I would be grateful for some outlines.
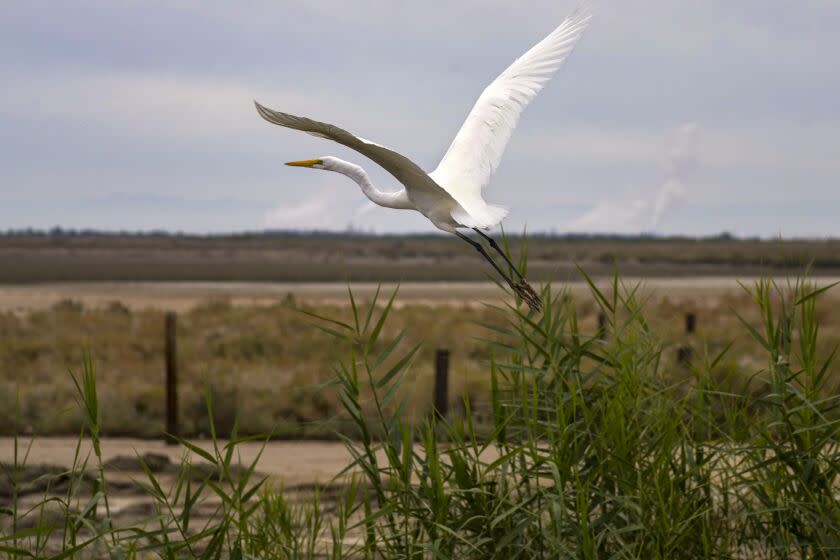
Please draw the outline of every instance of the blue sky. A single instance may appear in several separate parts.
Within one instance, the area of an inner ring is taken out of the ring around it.
[[[429,170],[434,168],[481,90],[508,64],[562,21],[575,2],[451,1],[411,2],[312,0],[238,3],[219,1],[66,1],[6,2],[0,34],[0,229],[50,226],[218,232],[270,228],[345,229],[349,224],[380,232],[433,231],[423,217],[402,211],[369,208],[355,184],[336,174],[284,167],[283,161],[333,155],[362,164],[384,191],[396,188],[395,180],[363,157],[330,142],[269,125],[257,117],[251,102],[254,98],[271,107],[324,120],[401,151]],[[509,229],[713,234],[722,231],[761,236],[840,236],[840,159],[837,147],[840,124],[840,4],[833,0],[799,2],[640,0],[636,2],[594,2],[597,17],[562,70],[524,114],[485,197],[510,208]]]

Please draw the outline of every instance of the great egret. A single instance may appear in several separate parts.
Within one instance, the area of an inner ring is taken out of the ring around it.
[[[287,165],[332,171],[348,176],[360,186],[363,193],[374,203],[387,208],[415,210],[424,215],[439,229],[456,235],[472,245],[496,270],[513,290],[536,312],[541,308],[541,299],[492,238],[481,231],[498,225],[507,214],[507,209],[487,203],[482,196],[482,190],[498,166],[507,143],[522,111],[556,72],[574,47],[592,17],[587,11],[579,10],[568,17],[550,34],[517,59],[483,91],[442,160],[434,171],[427,173],[408,158],[386,147],[348,132],[333,125],[269,109],[255,102],[259,114],[269,122],[332,140],[360,152],[392,174],[405,188],[395,192],[384,192],[376,188],[365,171],[359,166],[332,156],[292,162]],[[481,244],[460,232],[458,228],[471,228],[499,253],[518,278],[517,283],[502,270]]]

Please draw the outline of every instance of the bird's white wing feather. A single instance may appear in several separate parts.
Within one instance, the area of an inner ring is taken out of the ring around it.
[[[570,53],[591,19],[589,11],[579,10],[568,17],[549,35],[516,60],[484,90],[478,99],[439,165],[430,175],[437,183],[446,190],[471,214],[492,213],[504,215],[505,210],[485,204],[480,192],[498,166],[508,141],[522,111],[552,77]]]
[[[307,118],[269,109],[254,101],[256,108],[261,117],[269,122],[285,127],[302,131],[314,136],[334,141],[350,148],[366,156],[381,166],[403,184],[410,193],[420,196],[424,193],[439,198],[452,201],[451,195],[435,183],[423,169],[406,157],[391,149],[351,133],[337,126]]]

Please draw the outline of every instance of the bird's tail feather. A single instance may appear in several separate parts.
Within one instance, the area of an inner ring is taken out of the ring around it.
[[[452,217],[458,222],[466,227],[474,228],[487,229],[491,228],[497,225],[507,216],[508,212],[506,208],[500,206],[485,204],[481,209],[472,209],[469,213],[459,205],[452,213]]]

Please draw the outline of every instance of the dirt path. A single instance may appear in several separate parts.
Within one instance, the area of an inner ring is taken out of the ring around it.
[[[313,483],[327,483],[350,463],[350,456],[341,442],[304,441],[274,441],[266,444],[258,464],[258,471],[271,476],[284,485],[291,486]],[[179,446],[171,446],[159,441],[123,438],[104,438],[101,445],[104,462],[119,456],[135,457],[139,454],[152,453],[166,455],[176,465],[189,451]],[[67,437],[39,437],[34,440],[28,450],[27,465],[49,464],[68,468],[72,465],[78,439]],[[249,442],[237,446],[242,464],[250,464],[263,447],[261,443]],[[0,462],[12,463],[14,454],[14,440],[3,436],[0,440]],[[81,446],[81,456],[93,458],[90,441],[86,439]],[[19,453],[25,453],[31,440],[23,437],[20,441]],[[204,449],[212,450],[212,442],[199,440],[192,442]]]
[[[143,485],[149,483],[136,458],[141,455],[154,473],[156,484],[169,494],[184,474],[178,467],[184,455],[192,455],[191,462],[197,468],[188,475],[195,481],[217,476],[204,459],[179,446],[170,446],[160,441],[114,438],[105,438],[101,443],[108,490],[108,501],[97,503],[94,516],[108,516],[112,525],[118,528],[130,527],[153,528],[159,513],[155,499]],[[252,442],[236,445],[240,455],[234,458],[233,467],[248,467],[261,452],[252,484],[268,474],[270,486],[282,486],[288,504],[312,503],[315,483],[325,489],[319,496],[324,514],[328,516],[340,494],[343,481],[327,486],[351,462],[342,442],[285,441],[263,444]],[[60,527],[65,521],[65,512],[60,505],[69,491],[63,471],[73,465],[78,443],[77,438],[21,438],[18,449],[21,455],[26,454],[25,467],[16,471],[17,493],[15,504],[17,530],[24,531],[54,523],[60,529],[48,532],[44,554],[56,554],[66,547]],[[89,459],[87,474],[78,473],[71,508],[88,503],[97,488],[95,481],[98,475],[89,470],[95,464],[90,441],[84,440],[78,450],[79,456]],[[190,517],[192,532],[218,518],[222,501],[214,492],[207,491],[193,504]],[[4,436],[0,441],[0,463],[10,464],[14,459],[15,441]],[[0,481],[0,508],[11,508],[13,492],[4,476]],[[0,535],[11,532],[10,518],[0,516]],[[347,543],[361,539],[361,531],[351,530],[347,536]],[[192,441],[198,446],[212,453],[212,441]],[[34,546],[31,540],[21,539],[17,546]],[[90,533],[82,529],[82,539],[90,537]],[[323,541],[324,552],[331,542]]]
[[[0,311],[24,312],[48,308],[58,302],[67,299],[78,301],[89,307],[101,307],[118,300],[132,309],[154,308],[175,311],[185,311],[212,298],[228,299],[235,304],[271,305],[291,296],[300,302],[347,304],[347,285],[342,283],[177,282],[94,282],[90,283],[55,283],[20,285],[0,285]],[[401,284],[398,302],[402,304],[457,305],[478,305],[484,302],[496,302],[501,298],[499,288],[489,282],[411,282]],[[623,283],[631,286],[641,281],[646,289],[659,294],[675,297],[700,297],[739,292],[741,288],[734,277],[696,277],[694,278],[648,279],[624,278]],[[353,283],[352,288],[359,299],[370,299],[379,285],[370,283]],[[584,282],[565,283],[573,294],[586,294],[590,290]],[[382,284],[382,291],[388,295],[397,284]],[[818,283],[823,285],[833,282],[834,278],[819,278]]]

